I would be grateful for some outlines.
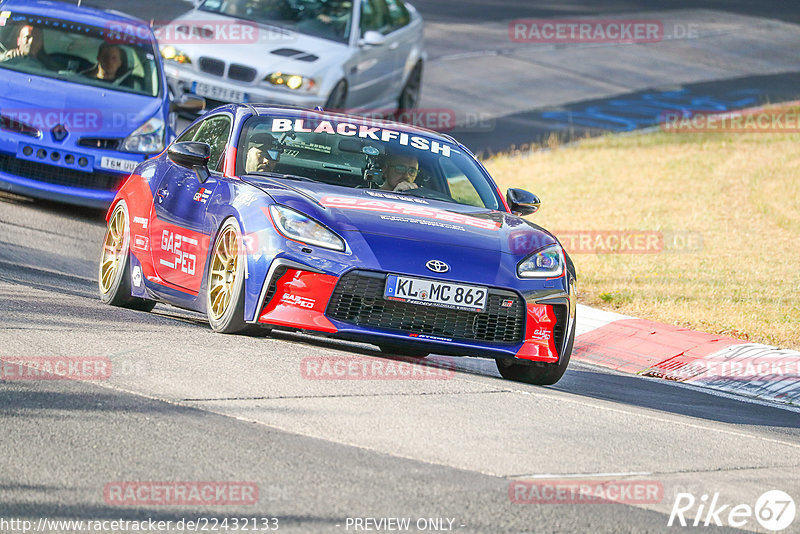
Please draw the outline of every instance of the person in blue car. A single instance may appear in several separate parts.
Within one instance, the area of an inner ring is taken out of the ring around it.
[[[97,56],[97,63],[93,68],[86,72],[86,76],[109,82],[122,81],[124,76],[128,74],[127,62],[125,54],[121,47],[110,43],[104,43],[100,45]]]
[[[0,61],[37,61],[43,65],[47,60],[44,51],[44,45],[42,33],[40,28],[29,24],[25,24],[19,29],[15,47],[4,52],[0,57]]]
[[[383,166],[384,183],[379,189],[391,191],[404,191],[419,188],[414,182],[419,174],[419,163],[416,157],[409,155],[388,155],[385,159]]]

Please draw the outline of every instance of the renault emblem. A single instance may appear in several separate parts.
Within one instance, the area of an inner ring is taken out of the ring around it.
[[[67,137],[68,131],[63,124],[58,124],[52,128],[51,133],[53,137],[56,141],[62,141]]]

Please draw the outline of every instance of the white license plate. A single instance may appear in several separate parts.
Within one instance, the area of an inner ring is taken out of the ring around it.
[[[139,162],[135,161],[108,157],[101,157],[100,167],[111,170],[127,172],[129,173],[133,171]]]
[[[222,87],[199,82],[196,82],[193,86],[193,91],[196,95],[226,102],[240,103],[247,102],[247,96],[244,92]]]
[[[488,293],[487,289],[483,287],[407,277],[396,275],[388,275],[384,295],[386,299],[422,305],[455,309],[460,309],[481,312],[485,310]]]

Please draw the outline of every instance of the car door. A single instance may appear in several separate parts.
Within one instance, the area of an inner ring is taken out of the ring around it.
[[[393,62],[392,91],[391,96],[399,96],[405,79],[406,67],[410,70],[413,66],[405,63],[410,60],[412,51],[422,37],[416,27],[411,25],[411,15],[402,0],[385,0],[389,19],[389,28],[387,37],[391,42],[390,47],[394,46]]]
[[[349,77],[348,108],[373,108],[384,103],[392,92],[396,76],[396,51],[399,44],[396,40],[388,39],[380,45],[369,45],[360,43],[367,31],[374,31],[386,36],[391,28],[388,10],[385,0],[362,0],[360,9],[358,43],[358,47],[348,66]]]
[[[191,141],[208,143],[211,148],[211,157],[209,161],[210,178],[202,184],[194,171],[180,166],[170,161],[156,189],[150,227],[150,238],[156,272],[165,285],[194,293],[198,292],[202,281],[203,267],[209,244],[209,237],[204,232],[207,205],[222,176],[220,172],[224,154],[230,135],[232,120],[229,114],[220,114],[209,117],[185,132],[176,142]]]

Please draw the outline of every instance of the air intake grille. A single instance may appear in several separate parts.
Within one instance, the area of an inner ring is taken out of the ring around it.
[[[501,343],[518,343],[523,340],[525,309],[524,302],[518,294],[508,290],[489,289],[486,311],[482,313],[425,306],[387,300],[383,298],[386,274],[366,271],[351,271],[342,277],[335,288],[326,312],[330,318],[359,326],[406,333],[418,333],[461,340]],[[511,301],[511,306],[502,306],[504,301]]]
[[[19,177],[34,179],[39,181],[53,184],[92,189],[117,191],[128,175],[99,172],[90,173],[19,159],[5,155],[0,155],[0,170]]]
[[[234,80],[246,82],[252,82],[255,78],[257,74],[256,70],[252,68],[241,65],[235,64],[231,64],[229,68],[228,75],[229,78]]]
[[[201,71],[220,77],[224,76],[225,63],[222,61],[210,58],[202,57],[199,60],[199,66]]]

